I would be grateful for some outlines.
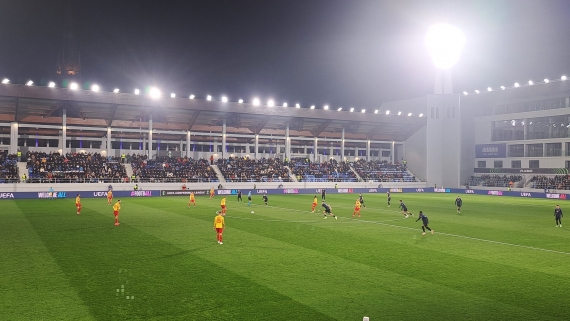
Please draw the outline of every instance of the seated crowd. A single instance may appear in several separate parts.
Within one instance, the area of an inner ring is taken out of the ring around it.
[[[339,162],[333,159],[322,163],[315,163],[303,158],[293,158],[290,163],[290,167],[294,175],[297,177],[298,181],[311,182],[324,182],[331,181],[348,182],[357,181],[356,175],[352,171],[349,164],[344,162]]]
[[[258,182],[283,182],[290,181],[289,171],[284,166],[283,162],[279,159],[274,158],[255,160],[244,157],[231,157],[227,159],[218,159],[216,164],[226,180],[229,182],[235,181]]]
[[[187,182],[203,182],[218,181],[216,174],[209,164],[207,160],[203,159],[196,160],[186,157],[169,157],[165,156],[154,159],[148,159],[147,155],[131,155],[131,164],[134,174],[139,181],[158,182],[178,181]]]
[[[570,190],[570,175],[565,175],[547,176],[541,175],[543,176],[533,176],[530,181],[531,182],[530,187],[532,188],[543,189]]]
[[[360,177],[365,181],[390,182],[416,182],[418,181],[415,176],[408,172],[404,166],[399,164],[391,164],[386,161],[375,160],[371,161],[361,160],[352,163],[353,167]]]
[[[498,187],[514,187],[514,184],[522,180],[522,176],[518,175],[509,175],[511,176],[503,175],[490,175],[486,174],[486,175],[475,176],[471,176],[466,185],[471,186],[475,186]]]
[[[127,179],[125,169],[119,162],[120,157],[105,157],[98,153],[78,153],[74,152],[63,155],[57,152],[28,152],[26,155],[27,160],[28,178],[28,182],[87,182],[110,181],[124,181]]]
[[[0,152],[0,153],[0,183],[18,182],[19,180],[17,161],[17,155],[10,155],[5,151]]]

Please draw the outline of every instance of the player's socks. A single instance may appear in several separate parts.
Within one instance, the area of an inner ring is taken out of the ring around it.
[[[431,230],[431,234],[433,235],[434,234],[434,230]]]
[[[334,218],[335,216],[335,220],[338,220],[338,217],[333,215]]]
[[[424,233],[425,235],[425,228],[426,227],[422,226],[422,230]]]

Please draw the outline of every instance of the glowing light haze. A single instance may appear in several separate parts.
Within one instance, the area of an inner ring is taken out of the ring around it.
[[[436,68],[444,70],[450,69],[452,67],[458,62],[465,43],[465,36],[459,29],[448,24],[441,23],[431,26],[428,30],[425,40],[426,46]]]

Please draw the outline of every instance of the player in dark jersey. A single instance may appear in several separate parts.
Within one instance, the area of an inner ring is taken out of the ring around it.
[[[461,213],[460,212],[462,205],[462,200],[459,195],[458,197],[457,195],[456,201],[455,199],[455,204],[457,207],[457,213]]]
[[[390,207],[391,197],[391,195],[389,191],[387,191],[387,199],[388,207]]]
[[[366,208],[366,205],[364,204],[364,200],[361,192],[359,195],[359,201],[362,207]]]
[[[240,189],[239,191],[238,189],[237,200],[241,202],[242,200],[242,193]]]
[[[323,188],[321,191],[321,195],[322,201],[325,201],[326,199],[326,190]]]
[[[399,200],[400,204],[399,207],[402,211],[402,213],[406,219],[409,216],[413,216],[413,214],[409,212],[407,207],[403,202],[402,200]]]
[[[266,194],[264,194],[262,198],[265,204],[265,206],[268,206],[268,198]]]
[[[327,213],[329,216],[333,216],[337,221],[338,219],[339,218],[332,213],[332,208],[324,201],[322,201],[322,206],[324,209],[323,213],[324,215],[324,219],[328,218],[327,217]]]
[[[556,207],[554,213],[555,218],[556,222],[556,227],[562,227],[561,220],[561,219],[563,216],[562,210],[559,205],[556,205]]]
[[[419,214],[419,216],[416,222],[420,220],[421,218],[422,222],[422,231],[423,231],[422,235],[425,235],[425,229],[427,229],[432,232],[430,233],[434,235],[434,231],[430,228],[428,226],[429,222],[427,216],[422,213],[424,212],[420,211]]]

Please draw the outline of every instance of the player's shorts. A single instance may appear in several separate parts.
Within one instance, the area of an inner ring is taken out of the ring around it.
[[[226,205],[221,205],[222,210],[223,209],[226,209]]]
[[[223,232],[223,228],[216,228],[216,232],[218,233],[222,233]]]
[[[81,203],[76,203],[76,207],[81,207]]]
[[[252,199],[252,197],[248,197],[248,201],[251,201]]]
[[[389,201],[391,201],[391,198],[386,199]]]
[[[355,211],[359,211],[360,209],[360,207],[355,207],[354,209]]]
[[[364,201],[358,201],[362,204],[360,205],[364,204]]]
[[[191,200],[190,198],[190,202],[194,203],[195,201],[196,200],[192,198]]]
[[[119,215],[119,211],[114,211],[114,216],[118,216]]]
[[[407,212],[408,211],[407,207],[403,207],[402,210],[403,212]]]
[[[327,209],[325,209],[325,213],[331,214],[331,211]]]
[[[114,198],[112,197],[107,197],[108,200],[112,200]]]

